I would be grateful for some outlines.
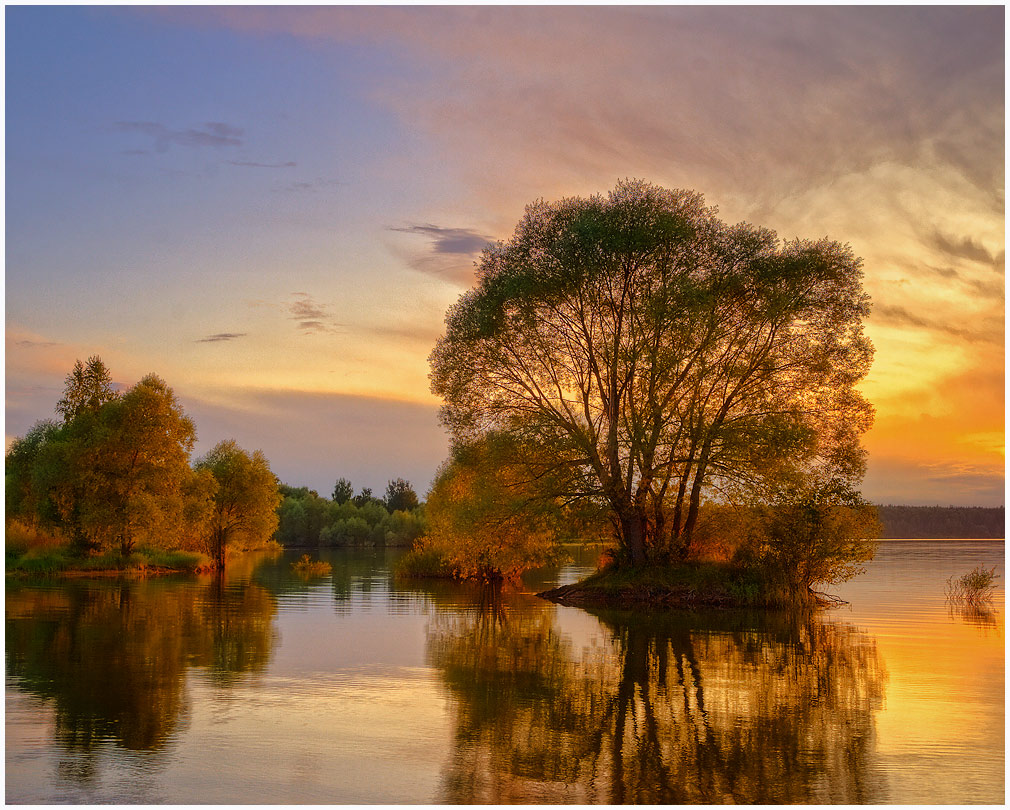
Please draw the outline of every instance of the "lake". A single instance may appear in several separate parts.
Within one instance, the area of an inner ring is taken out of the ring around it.
[[[594,568],[593,549],[572,549],[572,564],[531,575],[526,594],[443,583],[393,583],[389,571],[402,550],[322,551],[334,569],[328,577],[303,580],[289,566],[301,552],[236,564],[223,582],[210,578],[162,578],[121,582],[78,579],[32,584],[6,582],[6,802],[11,803],[791,803],[1004,803],[1004,541],[884,541],[864,574],[831,590],[851,604],[807,618],[734,611],[640,615],[554,606],[532,595],[533,590],[576,580]],[[1000,589],[989,611],[958,611],[945,605],[944,583],[980,564],[998,567]]]

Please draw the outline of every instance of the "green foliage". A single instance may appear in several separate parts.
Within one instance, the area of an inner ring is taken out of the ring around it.
[[[332,567],[330,563],[318,560],[313,561],[308,554],[304,554],[299,560],[291,564],[293,570],[301,576],[306,578],[313,577],[324,576],[328,574],[332,571]]]
[[[811,477],[784,484],[770,503],[758,509],[760,531],[759,544],[746,546],[741,556],[749,556],[787,589],[792,598],[804,600],[815,585],[828,585],[842,582],[863,571],[861,564],[872,558],[880,528],[875,508],[839,480]]]
[[[246,547],[267,542],[276,525],[277,486],[262,453],[249,456],[229,442],[220,444],[193,470],[188,462],[195,440],[195,427],[178,402],[172,389],[156,375],[148,375],[120,396],[113,390],[109,373],[99,357],[91,357],[85,366],[79,360],[67,378],[65,392],[57,407],[63,423],[40,422],[13,443],[5,458],[7,515],[38,531],[54,532],[67,539],[75,556],[101,554],[94,565],[113,564],[109,555],[115,551],[121,564],[126,564],[138,548],[192,552],[215,550],[207,536],[227,537],[232,545]],[[73,567],[89,564],[78,560]]]
[[[66,376],[64,394],[56,406],[56,412],[62,416],[66,425],[85,412],[97,413],[103,405],[116,399],[117,395],[112,386],[111,374],[99,356],[91,356],[85,365],[77,359],[74,369]]]
[[[388,481],[384,502],[386,509],[390,512],[411,510],[417,507],[419,503],[418,496],[409,482],[402,478]]]
[[[209,550],[220,566],[224,564],[226,547],[230,545],[249,550],[261,547],[270,540],[278,526],[277,509],[281,501],[277,481],[264,455],[258,450],[251,454],[239,448],[233,440],[221,442],[195,464],[197,472],[205,471],[211,474],[216,485],[207,533]]]
[[[7,518],[17,518],[31,526],[40,521],[52,523],[56,515],[55,507],[35,483],[39,461],[47,446],[54,442],[60,433],[60,428],[51,419],[35,423],[25,436],[13,440],[5,456],[5,505]]]
[[[285,546],[316,546],[333,547],[356,546],[408,546],[425,533],[427,527],[423,507],[419,505],[410,510],[388,511],[383,502],[371,497],[370,490],[363,490],[363,497],[349,498],[342,501],[331,501],[321,497],[312,490],[281,485],[283,499],[278,510],[279,524],[276,537]]]
[[[522,470],[508,461],[512,453],[503,450],[501,443],[491,440],[458,449],[455,458],[441,469],[427,498],[426,511],[430,529],[424,546],[443,555],[455,571],[464,578],[491,580],[504,578],[515,579],[525,570],[545,565],[555,560],[558,554],[564,516],[560,504],[535,497],[529,480],[524,478]]]
[[[211,567],[211,558],[203,553],[176,549],[172,550],[157,548],[138,548],[123,556],[121,548],[112,548],[103,552],[83,556],[65,544],[57,546],[32,546],[24,550],[8,545],[6,557],[6,569],[8,573],[33,576],[44,575],[54,575],[66,572],[102,572],[143,573],[153,570],[167,570],[182,572],[191,572]]]
[[[671,606],[774,607],[782,605],[785,601],[778,585],[759,567],[742,565],[732,562],[707,562],[690,561],[659,564],[606,566],[570,589],[578,594],[579,603],[628,607],[644,603]]]
[[[127,557],[137,543],[166,546],[177,542],[184,522],[184,491],[192,473],[187,462],[196,435],[192,421],[184,414],[171,389],[156,375],[148,375],[122,396],[106,402],[96,410],[81,408],[40,455],[35,478],[38,488],[55,503],[60,524],[65,526],[78,547],[117,548]]]
[[[961,603],[970,606],[979,606],[991,601],[997,586],[996,581],[998,577],[995,566],[988,568],[980,566],[959,577],[952,576],[948,579],[945,591],[947,599],[952,602]]]
[[[353,497],[352,502],[356,507],[361,508],[370,505],[375,505],[384,506],[381,500],[378,499],[373,496],[371,488],[367,487],[363,487],[358,495]]]
[[[350,500],[354,492],[352,483],[348,479],[341,477],[336,481],[333,492],[332,499],[335,504],[343,504]]]
[[[608,511],[624,556],[636,563],[690,556],[702,501],[729,488],[759,491],[781,466],[828,466],[854,486],[864,471],[858,436],[872,423],[872,409],[855,387],[869,368],[873,348],[861,330],[870,303],[862,288],[861,264],[848,247],[828,240],[781,242],[769,229],[722,223],[697,193],[628,180],[606,195],[531,204],[509,241],[486,248],[477,267],[478,283],[446,313],[446,332],[430,355],[432,390],[445,401],[440,415],[456,447],[476,444],[493,434],[507,434],[522,451],[511,459],[531,485],[529,496]]]
[[[439,578],[454,578],[458,577],[458,571],[442,552],[434,548],[429,548],[421,544],[417,544],[406,554],[398,560],[395,569],[395,575],[410,579]]]
[[[373,527],[362,517],[353,516],[345,519],[339,519],[322,529],[319,536],[319,544],[329,546],[350,546],[371,544],[373,537]]]

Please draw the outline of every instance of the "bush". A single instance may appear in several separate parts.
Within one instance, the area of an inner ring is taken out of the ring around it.
[[[396,563],[394,571],[396,576],[413,579],[432,578],[456,578],[459,574],[450,561],[441,551],[421,545],[416,545]]]
[[[20,556],[32,550],[52,550],[65,548],[69,545],[66,539],[58,530],[48,531],[28,524],[18,520],[12,520],[6,523],[5,532],[5,548],[7,556]]]
[[[324,576],[332,572],[332,567],[330,563],[323,561],[313,561],[308,554],[304,554],[299,560],[291,564],[293,570],[301,576],[305,578],[320,576]]]
[[[979,566],[958,578],[952,576],[947,580],[946,591],[946,596],[949,601],[963,603],[967,605],[976,606],[991,600],[997,586],[996,582],[997,576],[995,566],[989,569]]]

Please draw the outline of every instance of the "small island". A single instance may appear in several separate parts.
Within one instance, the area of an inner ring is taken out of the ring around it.
[[[452,439],[452,454],[440,470],[428,499],[429,536],[401,565],[403,575],[513,580],[525,569],[552,561],[559,537],[608,538],[613,546],[601,571],[584,582],[541,595],[567,604],[686,605],[791,605],[817,603],[816,587],[850,578],[871,555],[879,529],[874,510],[858,493],[866,462],[859,438],[872,424],[873,409],[856,387],[870,368],[873,348],[862,332],[870,301],[863,289],[861,263],[849,247],[830,240],[781,242],[773,231],[747,224],[726,225],[698,193],[624,180],[610,194],[531,204],[510,240],[487,246],[476,267],[477,283],[446,315],[446,329],[430,356],[432,391],[443,399],[442,420]]]

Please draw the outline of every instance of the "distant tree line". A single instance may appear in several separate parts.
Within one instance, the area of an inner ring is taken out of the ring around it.
[[[877,507],[879,519],[883,527],[881,537],[889,539],[942,539],[946,538],[975,539],[1005,538],[1005,507],[910,506],[896,505],[883,505]]]
[[[280,499],[276,480],[262,452],[247,453],[232,441],[223,441],[192,465],[189,458],[196,439],[195,424],[184,412],[170,386],[152,373],[124,392],[117,391],[101,358],[93,355],[85,364],[78,360],[66,379],[64,392],[55,409],[60,419],[38,421],[23,437],[15,438],[5,456],[5,501],[7,522],[17,521],[22,529],[49,533],[79,557],[111,552],[126,560],[139,549],[198,551],[209,555],[218,567],[224,566],[227,547],[252,548],[268,543],[277,525],[276,509]]]
[[[304,487],[280,486],[282,500],[278,509],[278,526],[276,538],[282,545],[299,547],[409,546],[427,530],[424,508],[410,483],[401,478],[389,480],[384,498],[375,498],[370,488],[365,487],[355,496],[353,486],[347,478],[339,478],[335,484],[331,499],[320,496],[317,491]]]

